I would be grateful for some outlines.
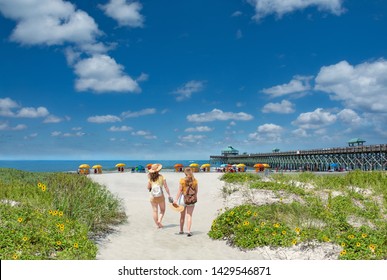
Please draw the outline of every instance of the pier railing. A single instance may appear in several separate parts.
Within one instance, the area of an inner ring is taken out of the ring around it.
[[[387,170],[387,144],[382,144],[378,145],[356,146],[306,150],[299,150],[280,152],[233,155],[209,156],[212,163],[238,164],[243,163],[249,166],[252,166],[257,163],[268,163],[272,168],[281,169],[300,170],[298,169],[317,171],[325,171],[333,169],[338,170],[351,170],[355,169],[368,170]]]

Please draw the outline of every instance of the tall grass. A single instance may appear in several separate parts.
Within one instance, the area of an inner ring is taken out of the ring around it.
[[[219,215],[214,221],[208,234],[213,239],[227,239],[229,243],[244,249],[250,249],[261,246],[286,247],[313,240],[332,243],[343,248],[337,257],[341,259],[387,259],[387,174],[383,172],[365,172],[357,171],[345,174],[335,175],[317,175],[313,173],[304,173],[288,175],[278,174],[271,176],[271,181],[263,181],[258,177],[241,173],[221,177],[228,184],[232,184],[235,192],[237,185],[243,183],[253,189],[257,188],[271,190],[275,193],[280,190],[302,197],[304,203],[294,202],[263,205],[246,204],[229,209]],[[308,188],[302,188],[303,184],[308,184]]]
[[[0,169],[0,259],[95,259],[97,250],[95,242],[97,238],[111,231],[112,225],[122,223],[127,219],[120,200],[114,196],[104,187],[83,176],[76,174],[54,173],[33,173],[10,169]]]

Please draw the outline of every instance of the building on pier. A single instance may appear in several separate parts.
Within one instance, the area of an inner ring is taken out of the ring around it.
[[[307,150],[287,151],[285,152],[279,151],[268,153],[244,154],[223,154],[219,156],[210,156],[211,163],[216,164],[237,164],[242,163],[252,167],[257,163],[268,164],[274,169],[283,170],[296,170],[319,171],[329,171],[333,168],[336,170],[387,170],[387,144],[382,144],[378,145],[360,145],[344,147]]]

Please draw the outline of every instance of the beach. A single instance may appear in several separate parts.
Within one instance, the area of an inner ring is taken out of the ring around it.
[[[224,241],[210,239],[207,234],[213,221],[226,205],[220,191],[225,183],[219,179],[223,173],[209,172],[194,173],[199,183],[198,201],[193,214],[192,237],[185,235],[179,235],[179,213],[170,208],[167,201],[166,212],[163,221],[164,228],[158,230],[152,218],[152,211],[149,199],[149,193],[146,188],[147,184],[147,173],[117,173],[95,174],[89,175],[90,179],[103,185],[122,200],[128,218],[128,222],[117,227],[115,232],[98,242],[98,249],[97,259],[102,260],[238,260],[249,259],[266,260],[311,259],[315,260],[332,259],[337,259],[337,249],[331,244],[315,244],[311,246],[296,245],[290,248],[282,248],[272,249],[267,247],[244,251],[230,246]],[[176,197],[179,179],[184,177],[184,173],[166,172],[160,172],[166,178],[172,197]]]

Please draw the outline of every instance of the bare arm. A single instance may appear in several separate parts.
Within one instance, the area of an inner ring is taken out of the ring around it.
[[[168,195],[168,197],[171,197],[169,188],[168,187],[166,180],[164,178],[163,185],[164,183],[164,187]]]

